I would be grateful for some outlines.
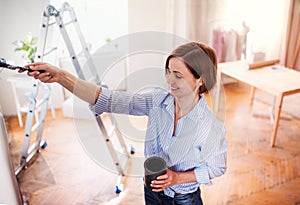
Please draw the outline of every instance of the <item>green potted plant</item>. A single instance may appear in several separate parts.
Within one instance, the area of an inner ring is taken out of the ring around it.
[[[35,55],[37,48],[36,43],[37,45],[37,37],[33,37],[30,33],[25,36],[24,40],[18,40],[13,42],[14,45],[18,47],[15,48],[15,51],[21,51],[23,52],[23,56],[22,57],[29,63],[33,63],[34,61]]]

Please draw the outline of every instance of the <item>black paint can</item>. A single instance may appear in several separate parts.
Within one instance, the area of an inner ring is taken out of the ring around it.
[[[150,186],[151,182],[152,181],[157,179],[157,177],[161,175],[166,174],[166,170],[167,166],[165,160],[161,158],[156,156],[152,156],[152,157],[147,158],[145,162],[144,163],[145,183],[146,187],[151,188],[149,189],[153,188]]]

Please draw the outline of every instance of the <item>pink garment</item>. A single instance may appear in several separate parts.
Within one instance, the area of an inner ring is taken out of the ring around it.
[[[225,33],[224,42],[224,47],[225,51],[223,50],[224,57],[223,55],[223,57],[225,62],[232,61],[236,61],[238,59],[237,56],[237,35],[236,31],[232,30],[229,31]]]
[[[213,29],[213,33],[212,46],[215,50],[218,61],[219,62],[223,62],[222,56],[224,41],[223,35],[223,31],[215,29],[214,31]]]
[[[245,46],[246,36],[238,35],[237,31],[233,30],[225,31],[217,29],[214,29],[213,31],[212,46],[215,50],[217,57],[219,63],[224,62],[240,60],[243,52],[244,56],[242,57],[245,57],[245,51],[246,47]]]

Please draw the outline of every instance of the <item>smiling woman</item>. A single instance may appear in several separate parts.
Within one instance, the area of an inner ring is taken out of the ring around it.
[[[224,174],[226,170],[227,142],[225,138],[225,127],[216,117],[207,105],[203,93],[212,89],[216,81],[216,56],[213,49],[205,44],[196,42],[189,42],[176,47],[168,58],[166,64],[166,79],[170,91],[157,87],[143,92],[132,93],[124,91],[115,91],[80,79],[68,72],[46,63],[35,63],[24,66],[33,70],[29,75],[46,83],[57,82],[81,99],[89,103],[92,111],[99,115],[105,112],[141,116],[148,116],[148,122],[144,144],[144,154],[146,158],[156,156],[164,159],[168,167],[165,174],[161,175],[151,182],[150,188],[144,187],[145,201],[147,205],[182,203],[186,204],[201,205],[200,184],[211,184],[212,179]],[[44,69],[45,73],[37,72]]]

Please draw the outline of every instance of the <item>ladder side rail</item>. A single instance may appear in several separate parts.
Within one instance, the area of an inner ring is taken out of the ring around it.
[[[96,78],[96,82],[101,85],[102,82],[100,80],[96,67],[88,49],[86,45],[86,43],[83,37],[83,35],[79,26],[79,24],[77,20],[74,12],[72,8],[70,12],[70,14],[73,19],[76,19],[76,20],[74,23],[75,28],[79,36],[78,36],[81,42],[81,46],[82,44],[84,54],[87,60],[88,66],[90,70],[91,73],[95,74]],[[115,131],[118,138],[120,144],[122,148],[125,152],[127,156],[130,156],[125,142],[119,129],[116,121],[110,112],[109,117],[112,123],[115,127]]]
[[[93,60],[92,61],[91,55],[88,48],[82,32],[77,18],[74,9],[66,2],[65,2],[62,7],[62,11],[64,12],[68,11],[71,18],[71,21],[74,23],[74,27],[77,33],[77,35],[81,44],[82,50],[83,53],[87,61],[88,67],[92,75],[93,74],[94,74],[96,79],[95,78],[96,83],[101,83],[96,67]]]
[[[59,27],[60,33],[61,33],[64,40],[67,48],[69,52],[72,62],[75,68],[77,74],[79,78],[84,79],[85,79],[83,72],[82,72],[80,64],[77,58],[77,56],[74,49],[72,45],[72,43],[65,27],[63,21],[62,17],[59,14],[57,17],[56,15],[56,20],[57,24]]]
[[[61,14],[65,11],[70,11],[71,22],[69,23],[74,23],[75,28],[78,36],[80,40],[81,45],[83,49],[84,56],[88,62],[88,65],[91,73],[95,74],[96,78],[96,83],[101,84],[96,68],[90,54],[88,50],[77,20],[74,10],[70,7],[68,3],[64,3],[62,8],[60,12],[56,12],[57,15],[55,15],[57,24],[58,24],[60,32],[64,40],[69,53],[76,71],[79,78],[86,80],[83,74],[82,68],[78,61],[77,56],[74,49],[66,28],[67,23],[64,23]],[[120,176],[124,176],[124,172],[122,166],[112,143],[100,115],[96,114],[95,117],[98,125],[102,134],[105,139],[107,146],[113,161]],[[118,140],[122,147],[123,151],[125,150],[125,153],[128,159],[130,156],[124,140],[120,131],[117,127],[115,128],[115,133],[117,134]],[[110,113],[110,118],[115,127],[118,124],[116,122],[116,121]]]
[[[122,169],[118,158],[116,154],[113,146],[109,138],[110,138],[105,127],[101,118],[101,116],[96,115],[96,120],[101,131],[106,141],[111,155],[115,163],[117,169],[119,173],[120,174],[124,175],[124,173]],[[62,35],[64,39],[70,55],[74,60],[73,62],[77,61],[76,54],[73,47],[70,39],[66,29],[64,25],[63,26],[63,21],[61,16],[57,16],[56,18],[58,19],[60,30]],[[80,64],[76,67],[75,63],[74,65],[78,76],[82,75],[81,79],[85,80],[82,69]],[[81,32],[77,34],[80,36],[83,34]],[[77,32],[80,31],[80,28],[76,30]],[[125,142],[123,145],[120,146],[124,147],[125,146]],[[126,152],[127,156],[129,156],[128,152]],[[89,61],[92,61],[91,57],[90,60],[86,59]],[[118,139],[121,137],[123,136],[119,136]],[[84,43],[82,45],[86,43],[84,41]],[[83,38],[79,38],[82,39],[83,41]],[[87,57],[87,55],[84,56]]]
[[[78,36],[80,40],[82,48],[83,48],[83,53],[87,60],[87,64],[90,71],[95,77],[96,84],[97,83],[101,83],[101,81],[95,65],[87,46],[87,45],[84,39],[80,29],[79,26],[78,22],[75,22],[74,27],[75,25],[75,28],[79,34],[79,36]]]
[[[25,163],[26,165],[26,160],[28,153],[28,149],[30,144],[31,130],[33,124],[34,116],[34,112],[36,104],[35,95],[34,97],[34,92],[32,92],[28,94],[29,105],[27,114],[26,119],[25,129],[24,134],[24,139],[21,156],[20,164],[21,168]]]
[[[27,152],[27,154],[31,154],[29,153],[32,152],[32,158],[35,153],[35,152],[39,151],[42,134],[44,126],[44,122],[46,117],[48,106],[48,102],[50,94],[50,85],[46,84],[43,84],[43,85],[36,80],[34,84],[33,83],[34,91],[35,95],[34,96],[35,105],[32,109],[33,114],[37,108],[41,106],[39,121],[35,123],[34,128],[31,124],[31,132],[33,132],[37,127],[38,129],[35,142],[35,143],[31,145],[31,146]],[[48,27],[54,25],[49,23],[51,15],[48,6],[43,13],[40,31],[38,40],[37,51],[35,58],[35,62],[38,61],[43,61],[45,55],[46,42],[47,44]],[[42,88],[43,88],[45,97],[39,102],[38,103],[36,99],[40,84]],[[28,112],[30,111],[29,109]]]
[[[76,19],[75,23],[74,24],[76,30],[79,36],[80,41],[83,48],[83,52],[87,60],[88,66],[90,70],[91,73],[95,74],[96,78],[96,82],[101,85],[102,83],[99,77],[96,67],[88,49],[86,45],[86,43],[83,37],[83,35],[80,28],[73,9],[71,7],[70,12],[71,18]],[[118,128],[118,126],[116,120],[111,113],[109,113],[109,117],[112,123],[115,128],[115,132],[116,134],[122,149],[128,157],[130,156],[129,151],[127,148],[126,144],[120,131]]]
[[[124,172],[121,166],[121,164],[115,150],[113,145],[108,134],[106,129],[104,125],[100,115],[96,114],[95,115],[97,122],[98,125],[105,139],[106,143],[106,144],[113,160],[118,171],[120,175],[124,176]]]
[[[49,86],[45,84],[41,86],[43,87],[41,88],[45,89],[45,91],[43,99],[42,99],[38,101],[36,101],[36,104],[35,109],[39,109],[41,106],[41,112],[43,109],[47,110],[47,108],[44,108],[46,103],[47,107],[48,107],[48,103],[49,97],[45,97],[48,95],[47,93],[49,92],[50,86]],[[43,116],[40,112],[39,116],[40,117],[36,116],[35,115],[36,121],[36,122],[32,127],[31,131],[33,132],[34,131],[42,124],[44,120],[43,119],[47,116]],[[47,88],[48,86],[48,90]],[[50,95],[50,92],[49,94]]]
[[[82,50],[84,55],[87,60],[87,64],[89,69],[91,73],[95,75],[95,79],[96,83],[101,83],[101,81],[95,65],[87,46],[86,42],[84,38],[80,28],[79,25],[78,21],[76,20],[74,24],[74,26],[76,30],[82,46],[83,50]]]
[[[37,133],[36,138],[37,145],[38,147],[41,143],[41,141],[43,130],[46,117],[48,105],[48,101],[50,96],[51,91],[49,86],[45,84],[41,86],[43,88],[45,96],[44,97],[45,100],[41,106],[42,106],[40,113],[40,120]]]
[[[74,65],[78,76],[82,79],[85,80],[81,66],[78,62],[77,57],[76,59],[76,54],[73,47],[67,31],[65,27],[61,16],[59,15],[60,16],[56,16],[57,22],[59,26],[61,33],[68,49],[69,53],[72,58],[73,65]],[[97,115],[95,116],[96,120],[99,127],[107,143],[108,148],[112,158],[119,173],[119,174],[124,175],[124,172],[122,168],[116,153],[113,145],[110,140],[110,138],[105,127],[101,118],[101,116]]]
[[[73,8],[67,3],[64,3],[63,10],[64,11],[68,11],[72,21],[74,22],[74,26],[78,35],[81,45],[83,49],[83,52],[87,61],[87,63],[91,73],[96,75],[96,83],[101,84],[101,81],[98,74],[96,67],[89,51],[87,47],[87,45],[80,28],[79,23],[77,19],[76,15]],[[112,123],[115,128],[115,132],[117,136],[122,149],[128,157],[130,156],[129,151],[127,148],[126,144],[120,131],[118,128],[117,123],[115,119],[112,115],[113,114],[109,114],[109,117]]]
[[[42,23],[42,25],[40,29],[39,37],[38,41],[37,50],[35,58],[35,62],[40,61],[42,62],[43,60],[44,53],[45,49],[47,36],[49,24],[49,16],[45,13],[47,12],[43,12]]]
[[[36,99],[38,94],[39,84],[38,80],[34,80],[33,84],[33,88],[27,95],[27,99],[29,103],[28,109],[26,117],[26,121],[24,135],[24,140],[22,149],[20,162],[19,166],[15,172],[17,176],[21,171],[31,159],[39,150],[39,142],[35,141],[30,147],[30,141],[32,133],[35,128],[33,130],[33,123],[35,111],[37,107],[37,103]],[[46,42],[48,30],[49,22],[49,16],[44,10],[41,23],[42,25],[40,29],[39,37],[38,39],[37,50],[35,58],[35,62],[39,61],[43,61],[44,53]],[[42,103],[43,109],[41,112],[47,112],[47,100]],[[40,138],[41,138],[43,126],[38,125],[39,129],[38,133],[40,133]],[[46,116],[42,116],[41,121],[44,121],[45,117]],[[40,124],[37,121],[36,124]]]
[[[122,150],[126,155],[129,158],[130,157],[129,150],[125,142],[122,134],[118,127],[118,126],[115,119],[111,114],[110,116],[112,121],[113,120],[116,122],[112,122],[116,124],[115,128],[115,132],[121,146]]]

